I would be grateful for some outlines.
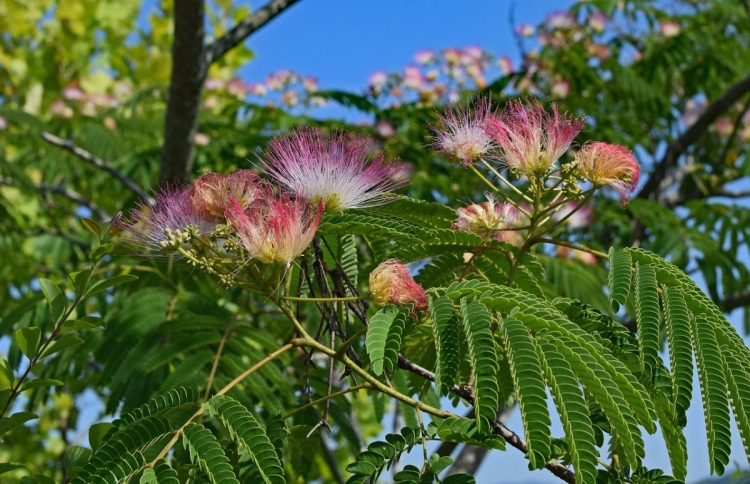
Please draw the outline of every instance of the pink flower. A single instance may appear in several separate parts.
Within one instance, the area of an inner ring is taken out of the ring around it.
[[[391,259],[383,262],[373,270],[369,277],[369,285],[371,297],[374,304],[381,306],[388,304],[395,304],[399,305],[414,304],[416,310],[425,310],[428,305],[427,297],[422,287],[413,280],[407,267],[399,260]]]
[[[474,204],[456,209],[457,218],[454,222],[453,227],[458,230],[482,235],[497,231],[501,231],[512,227],[516,220],[516,215],[517,211],[509,204],[500,204],[495,196],[489,193],[484,193],[488,201],[478,204]]]
[[[247,212],[237,200],[230,196],[225,216],[234,228],[238,237],[251,258],[256,259],[265,264],[279,264],[287,266],[304,252],[314,238],[323,210],[321,201],[316,209],[310,207],[303,199],[292,199],[289,195],[281,193],[277,199],[270,191],[266,191],[257,204],[253,204]]]
[[[189,191],[189,196],[192,209],[204,219],[219,222],[223,221],[230,198],[234,200],[241,205],[243,209],[247,209],[260,197],[263,184],[257,173],[251,170],[243,169],[228,175],[224,175],[216,173],[207,173],[198,178],[192,185]]]
[[[230,80],[227,84],[227,92],[231,95],[241,99],[245,97],[251,91],[251,87],[246,83],[239,79],[235,78]]]
[[[435,53],[431,50],[422,50],[414,53],[414,61],[418,64],[422,65],[426,65],[432,62],[436,59]]]
[[[535,30],[533,26],[528,23],[522,23],[516,27],[516,33],[521,36],[524,37],[530,37],[534,34]]]
[[[491,104],[488,98],[480,98],[475,102],[473,114],[470,105],[463,109],[458,108],[445,110],[444,114],[439,117],[438,124],[430,128],[435,132],[436,138],[433,145],[436,150],[449,155],[459,160],[466,165],[472,164],[485,156],[494,156],[496,147],[485,129],[486,120],[491,116]]]
[[[457,49],[448,47],[442,50],[441,52],[446,62],[450,65],[456,63],[460,60],[460,53]]]
[[[502,149],[504,160],[508,167],[526,175],[546,172],[567,150],[585,123],[585,119],[559,114],[556,104],[551,105],[552,113],[547,113],[539,103],[525,104],[520,101],[510,101],[500,116],[490,116],[486,122],[486,131]]]
[[[395,130],[392,124],[385,120],[381,119],[375,123],[374,128],[375,133],[380,137],[387,138],[395,134]]]
[[[265,96],[267,93],[267,89],[263,84],[255,83],[249,86],[249,93],[252,94],[259,96]]]
[[[74,114],[73,109],[66,105],[64,101],[59,98],[51,103],[49,109],[52,115],[67,119],[71,118]]]
[[[308,92],[314,92],[318,91],[318,82],[317,78],[308,76],[303,78],[303,85],[304,89]]]
[[[195,145],[200,146],[207,146],[210,142],[210,137],[207,135],[203,133],[196,133],[194,139]]]
[[[506,55],[502,55],[498,60],[497,65],[503,71],[503,75],[507,75],[513,71],[513,64],[510,58]]]
[[[421,87],[424,81],[421,70],[419,68],[412,66],[408,66],[405,68],[404,81],[404,85],[406,88],[415,89]]]
[[[384,71],[377,71],[370,75],[369,79],[369,83],[371,87],[379,91],[384,85],[387,82],[388,76]]]
[[[116,129],[117,125],[116,121],[113,117],[109,116],[108,116],[103,119],[103,125],[107,128],[114,131]]]
[[[576,24],[576,19],[571,13],[567,12],[556,12],[549,14],[545,21],[548,27],[554,30],[558,29],[567,30],[573,28]]]
[[[673,21],[664,21],[666,22],[661,22],[659,28],[661,33],[664,37],[669,38],[674,37],[680,34],[681,30],[681,26],[677,22]]]
[[[282,102],[289,107],[293,107],[299,104],[299,95],[297,91],[285,91],[281,97]]]
[[[630,196],[637,186],[640,174],[640,167],[630,151],[623,146],[599,142],[590,142],[583,146],[576,155],[576,161],[578,169],[583,178],[597,186],[610,185],[620,193],[623,205],[627,204]]]
[[[567,81],[559,80],[553,83],[551,87],[551,93],[555,96],[561,98],[565,98],[569,93],[570,89],[570,85]]]
[[[70,86],[63,89],[62,93],[62,97],[69,100],[81,100],[85,97],[85,93],[79,88],[75,86]]]
[[[721,136],[729,136],[734,130],[734,123],[730,118],[726,116],[722,116],[714,122],[713,127],[717,134]]]
[[[586,42],[585,45],[586,50],[593,56],[601,60],[607,60],[611,55],[609,48],[605,45],[593,42]]]
[[[5,117],[1,116],[0,117],[0,130],[6,130],[8,127],[8,123]]]
[[[205,80],[204,86],[207,91],[212,91],[224,88],[225,84],[223,80],[215,78],[209,78]]]
[[[269,175],[291,192],[315,203],[322,201],[327,210],[340,211],[349,208],[362,208],[388,203],[387,193],[403,185],[390,181],[400,169],[396,164],[386,162],[382,154],[373,157],[367,156],[370,149],[370,140],[362,137],[350,137],[345,133],[326,134],[310,129],[302,129],[287,136],[273,139],[269,143],[265,155],[267,160],[262,163]]]
[[[484,51],[481,47],[475,46],[470,46],[460,51],[460,59],[462,64],[467,65],[474,63],[477,63],[482,61],[484,57]]]
[[[609,21],[609,18],[601,12],[595,12],[588,16],[588,23],[591,28],[596,32],[600,32],[604,31]]]
[[[183,188],[166,188],[155,194],[155,202],[152,207],[139,202],[138,208],[132,211],[129,220],[122,223],[127,229],[126,242],[144,248],[151,252],[170,253],[189,243],[194,236],[208,234],[214,230],[216,224],[204,218],[192,208],[188,189]]]

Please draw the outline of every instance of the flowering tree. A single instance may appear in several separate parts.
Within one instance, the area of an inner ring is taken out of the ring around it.
[[[2,70],[0,220],[3,259],[0,332],[10,344],[0,372],[1,439],[0,472],[11,482],[176,482],[373,481],[391,471],[398,482],[473,482],[450,465],[452,447],[520,450],[533,470],[545,468],[567,482],[668,482],[686,479],[686,410],[700,398],[705,410],[710,468],[720,475],[729,463],[730,412],[747,440],[748,350],[723,313],[748,304],[747,262],[732,254],[746,249],[746,208],[707,200],[747,195],[733,184],[746,182],[748,60],[740,55],[750,39],[743,2],[679,2],[665,9],[656,2],[587,2],[550,16],[542,26],[517,26],[521,66],[477,47],[418,53],[403,73],[375,73],[362,93],[322,90],[314,79],[285,70],[256,85],[232,77],[249,52],[233,46],[294,2],[275,1],[249,17],[228,2],[216,2],[206,24],[202,1],[160,6],[141,33],[144,45],[121,42],[132,33],[116,15],[72,1],[50,13],[48,2],[3,2]],[[369,127],[313,118],[315,106],[332,102],[359,109],[374,120]],[[658,470],[643,468],[643,433],[661,432],[671,460]],[[86,390],[103,400],[102,422],[80,429]],[[514,405],[520,408],[523,429],[509,428],[501,416]],[[161,68],[173,39],[168,24],[175,17],[173,73]],[[144,190],[170,175],[195,182]],[[423,463],[399,468],[399,458],[413,448]],[[404,427],[378,439],[386,417]],[[123,2],[129,16],[136,17],[138,2]],[[214,43],[204,42],[205,25],[213,29]],[[706,295],[686,273],[705,280]],[[428,442],[444,443],[429,456]],[[550,424],[556,414],[562,423],[560,432]]]

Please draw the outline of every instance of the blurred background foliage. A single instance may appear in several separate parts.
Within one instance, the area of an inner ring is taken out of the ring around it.
[[[242,43],[211,64],[206,73],[194,143],[195,161],[187,180],[207,171],[226,173],[249,165],[271,136],[305,124],[327,130],[342,128],[368,135],[394,159],[407,165],[411,180],[404,193],[458,207],[483,195],[469,173],[431,151],[429,126],[444,107],[486,95],[499,107],[516,96],[533,96],[589,118],[577,144],[596,139],[629,146],[643,165],[643,191],[623,210],[615,197],[597,197],[592,214],[567,225],[564,237],[606,251],[609,246],[640,246],[655,251],[704,283],[711,297],[726,311],[743,310],[747,335],[750,277],[748,273],[750,142],[750,6],[746,0],[596,0],[576,2],[568,11],[551,14],[541,26],[517,25],[516,37],[521,63],[479,48],[421,52],[403,72],[377,72],[360,91],[321,90],[316,81],[289,71],[275,73],[260,85],[236,78],[236,70],[254,57]],[[65,285],[67,274],[87,268],[92,239],[79,220],[83,215],[103,223],[134,206],[140,195],[121,181],[126,178],[147,191],[157,186],[160,171],[173,160],[162,158],[174,23],[172,2],[162,1],[147,13],[136,0],[0,0],[0,327],[6,368],[20,374],[27,363],[11,336],[19,327],[49,327],[47,307],[38,285],[39,276]],[[79,312],[101,316],[107,328],[81,331],[81,346],[57,353],[33,368],[35,376],[60,380],[64,385],[25,392],[22,405],[41,414],[32,427],[17,426],[0,442],[0,462],[23,461],[33,474],[47,475],[58,483],[64,474],[62,454],[67,445],[86,443],[77,420],[91,399],[104,401],[103,417],[133,409],[158,392],[183,384],[204,391],[218,346],[226,341],[213,384],[218,389],[289,337],[291,328],[261,301],[238,290],[225,290],[188,268],[163,260],[142,258],[116,250],[96,268],[96,277],[132,272],[139,280],[87,299]],[[344,463],[383,428],[387,402],[380,398],[332,406],[335,425],[330,442],[313,440],[294,450],[289,473],[305,479],[336,479],[333,462]],[[599,310],[608,311],[604,267],[575,253],[538,253],[544,264],[549,296],[587,297]],[[292,409],[305,399],[286,374],[303,375],[303,357],[298,354],[253,376],[232,396],[267,416]],[[250,15],[248,8],[227,0],[206,3],[206,39],[220,38],[231,26]],[[360,111],[367,123],[321,118],[315,112],[326,103]],[[312,368],[307,376],[315,394],[325,391],[325,370]],[[300,415],[295,424],[314,424],[320,417],[313,410]],[[96,159],[85,158],[59,146],[67,140]],[[4,482],[19,482],[25,471],[3,475]]]

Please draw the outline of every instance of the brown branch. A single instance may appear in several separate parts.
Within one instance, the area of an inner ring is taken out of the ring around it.
[[[745,292],[731,294],[724,298],[721,304],[721,307],[724,312],[727,313],[739,308],[750,306],[750,290],[743,291]]]
[[[78,193],[61,185],[50,185],[42,183],[36,183],[32,186],[43,193],[56,193],[82,206],[86,207],[99,218],[102,220],[108,220],[111,218],[106,211],[101,208],[94,202],[84,197]],[[5,177],[0,177],[0,185],[7,186],[14,186],[15,184],[12,179]]]
[[[161,183],[182,183],[188,180],[193,163],[193,148],[197,125],[201,91],[208,67],[205,63],[204,30],[205,15],[204,0],[178,0],[174,6],[174,39],[172,49],[172,67],[167,106],[160,177]]]
[[[509,444],[525,454],[529,451],[526,442],[502,423],[498,422],[492,422],[493,433],[500,436]],[[434,382],[436,377],[434,373],[412,362],[400,354],[398,360],[399,367]],[[552,460],[545,465],[548,470],[567,483],[572,484],[576,482],[574,473],[568,468],[556,461]],[[450,390],[453,393],[462,398],[472,405],[474,404],[474,396],[471,388],[454,385]]]
[[[285,10],[300,0],[273,0],[250,16],[244,19],[222,36],[206,47],[205,60],[205,65],[208,66],[214,62],[255,32],[270,22]]]
[[[750,91],[750,76],[747,76],[729,89],[721,96],[708,106],[695,123],[690,126],[678,139],[669,144],[663,157],[655,166],[646,183],[637,197],[653,200],[657,198],[660,185],[670,168],[676,165],[677,161],[682,154],[705,133],[711,124],[746,93]]]
[[[189,180],[193,164],[195,134],[197,130],[201,91],[210,65],[299,0],[273,0],[265,6],[239,23],[222,36],[206,46],[204,29],[205,15],[204,0],[181,0],[175,3],[174,18],[174,40],[172,50],[172,68],[166,118],[160,177],[162,183],[183,183]]]
[[[69,140],[65,140],[49,133],[43,131],[42,138],[49,143],[70,152],[98,169],[110,174],[136,195],[149,203],[153,203],[153,199],[141,187],[126,176],[103,160],[93,155],[87,151],[75,145]]]

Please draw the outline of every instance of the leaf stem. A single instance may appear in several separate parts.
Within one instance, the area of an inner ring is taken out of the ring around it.
[[[308,403],[302,406],[283,416],[282,419],[285,420],[309,408],[337,397],[349,393],[363,389],[368,389],[373,387],[368,383],[362,383],[330,394]]]

